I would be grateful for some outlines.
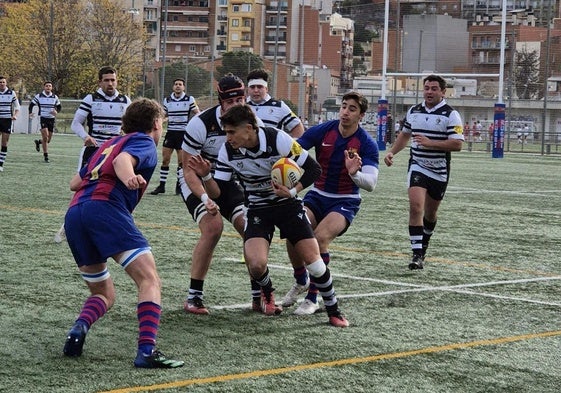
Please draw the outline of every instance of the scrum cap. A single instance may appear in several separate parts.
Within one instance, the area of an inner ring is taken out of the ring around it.
[[[230,73],[220,79],[218,83],[218,94],[221,100],[228,99],[233,97],[244,96],[245,94],[245,86],[242,80],[238,77]]]

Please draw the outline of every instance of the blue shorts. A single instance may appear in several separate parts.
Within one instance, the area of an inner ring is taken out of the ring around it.
[[[106,262],[108,258],[122,252],[149,246],[148,242],[136,226],[132,216],[127,210],[115,203],[104,201],[87,201],[71,207],[67,212],[65,218],[65,227],[66,235],[71,251],[78,266],[97,264]]]
[[[318,223],[326,217],[331,212],[335,212],[340,214],[345,217],[347,224],[346,228],[338,236],[343,235],[354,219],[360,208],[361,200],[360,198],[336,198],[324,196],[313,190],[309,190],[303,199],[305,207],[313,213]]]

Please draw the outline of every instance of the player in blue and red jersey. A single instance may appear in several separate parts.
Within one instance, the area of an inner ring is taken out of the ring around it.
[[[68,334],[63,351],[66,356],[81,356],[87,332],[93,324],[109,310],[115,301],[115,288],[107,267],[107,260],[110,256],[123,267],[125,271],[135,282],[138,288],[137,314],[139,325],[138,350],[134,365],[143,368],[171,368],[183,366],[183,361],[167,359],[155,346],[161,311],[160,281],[150,246],[133,221],[132,212],[139,202],[157,165],[157,145],[162,133],[163,109],[155,100],[139,99],[128,107],[122,119],[122,129],[125,135],[113,137],[98,148],[86,165],[71,180],[70,187],[75,193],[65,217],[65,225],[68,243],[81,274],[90,291],[90,295],[83,305],[80,314]]]
[[[321,256],[326,265],[330,263],[329,245],[335,238],[345,233],[359,210],[361,202],[360,189],[371,191],[376,187],[378,176],[379,154],[377,144],[360,125],[368,107],[368,101],[364,96],[356,92],[349,92],[343,96],[338,119],[326,122],[310,128],[297,140],[304,149],[315,148],[316,158],[322,169],[321,176],[315,181],[313,186],[303,199],[306,210],[319,244]],[[287,249],[294,268],[294,275],[296,282],[281,302],[286,308],[296,303],[298,295],[308,290],[307,296],[294,313],[298,315],[312,314],[319,309],[317,298],[318,290],[310,282],[303,263],[297,259],[292,246],[287,241]]]

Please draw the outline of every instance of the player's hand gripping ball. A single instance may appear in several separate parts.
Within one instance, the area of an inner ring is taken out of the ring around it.
[[[276,162],[272,167],[271,174],[271,178],[274,183],[280,184],[285,186],[290,189],[294,187],[299,181],[301,177],[303,172],[302,170],[295,161],[289,158],[283,157]]]

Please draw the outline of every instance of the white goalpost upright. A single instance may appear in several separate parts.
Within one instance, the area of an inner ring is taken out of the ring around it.
[[[497,102],[495,106],[493,124],[492,158],[502,158],[504,150],[505,122],[505,105],[503,101],[504,77],[505,48],[506,44],[506,0],[502,0],[501,25],[501,32],[499,73],[437,73],[443,77],[498,77],[498,85]],[[389,11],[390,7],[389,0],[385,0],[383,44],[382,75],[381,96],[378,102],[378,127],[377,138],[379,150],[386,150],[386,142],[388,110],[388,101],[385,96],[388,76],[396,77],[401,76],[416,76],[420,77],[427,76],[429,73],[419,73],[387,72],[388,52],[388,43]]]

